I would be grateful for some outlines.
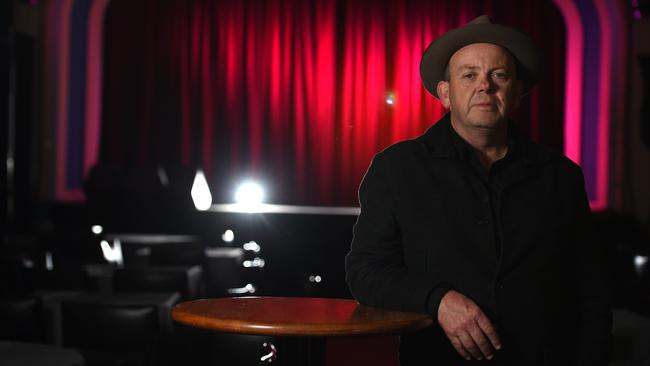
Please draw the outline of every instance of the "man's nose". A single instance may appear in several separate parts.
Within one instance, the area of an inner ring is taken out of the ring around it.
[[[478,88],[479,86],[479,91],[488,93],[493,91],[493,85],[489,75],[483,75],[479,76],[479,83]]]

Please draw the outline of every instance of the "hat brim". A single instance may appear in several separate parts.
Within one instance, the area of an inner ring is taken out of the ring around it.
[[[451,30],[434,40],[426,49],[420,62],[420,72],[422,81],[426,89],[435,97],[439,99],[437,92],[437,84],[444,79],[445,69],[452,55],[461,48],[467,45],[475,43],[492,43],[505,48],[514,56],[518,64],[519,79],[523,80],[524,86],[522,95],[529,93],[536,83],[539,75],[539,51],[535,44],[527,35],[514,29],[500,25],[492,23],[488,24],[469,24],[463,27]]]

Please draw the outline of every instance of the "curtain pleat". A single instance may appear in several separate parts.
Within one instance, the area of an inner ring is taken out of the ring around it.
[[[230,202],[234,185],[245,179],[256,179],[267,187],[268,200],[275,203],[315,205],[357,205],[357,188],[373,155],[394,142],[420,135],[445,112],[440,104],[423,89],[419,76],[419,61],[425,47],[439,35],[487,11],[495,21],[520,28],[540,43],[549,72],[535,91],[524,102],[514,118],[535,140],[562,150],[564,37],[561,17],[551,1],[494,0],[490,1],[466,0],[458,2],[445,1],[360,0],[350,1],[312,0],[253,1],[189,0],[144,1],[112,0],[106,17],[101,164],[134,168],[144,165],[179,166],[204,169],[216,202]]]

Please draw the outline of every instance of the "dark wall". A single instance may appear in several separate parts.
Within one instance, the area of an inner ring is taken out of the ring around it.
[[[12,12],[12,1],[2,1],[0,4],[0,117],[0,181],[0,200],[2,207],[0,210],[0,227],[6,228],[8,223],[8,214],[7,210],[8,198],[6,161],[8,142],[8,128],[9,126],[7,117],[9,112],[9,94],[10,88],[9,83],[10,61],[10,29],[12,22],[11,16]]]

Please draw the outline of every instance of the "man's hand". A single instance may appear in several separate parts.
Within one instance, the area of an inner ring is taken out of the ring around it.
[[[484,313],[473,301],[457,291],[451,290],[444,295],[440,303],[438,311],[438,322],[444,331],[454,347],[461,356],[468,360],[472,358],[479,360],[485,358],[489,360],[493,357],[494,349],[500,350],[501,346],[500,340],[493,325]]]

